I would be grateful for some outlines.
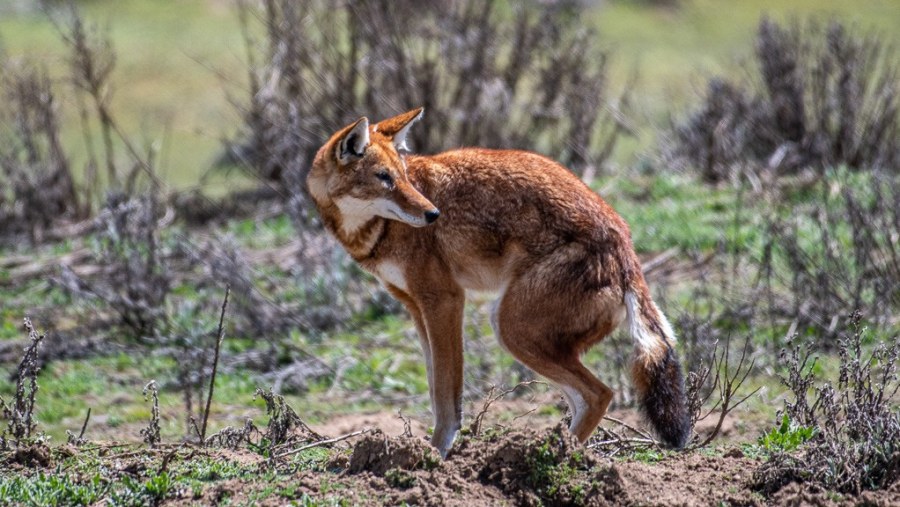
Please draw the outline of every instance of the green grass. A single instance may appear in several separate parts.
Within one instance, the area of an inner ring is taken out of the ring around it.
[[[52,451],[55,467],[54,471],[0,468],[0,504],[20,506],[82,506],[102,504],[114,506],[136,506],[157,505],[165,501],[180,501],[189,504],[254,505],[263,500],[277,496],[284,504],[309,506],[344,505],[339,495],[330,495],[328,485],[336,477],[323,466],[335,454],[343,451],[315,447],[292,458],[294,466],[278,471],[258,466],[246,452],[214,450],[175,451],[166,467],[162,466],[163,454],[147,450],[139,455],[133,455],[133,448],[121,453],[122,448],[99,448],[89,445],[79,449],[72,449],[66,452]],[[322,472],[322,498],[311,496],[299,489],[293,475],[297,470]],[[230,499],[234,491],[226,485],[235,481],[244,482],[248,487],[239,498]],[[331,489],[338,490],[343,485],[335,485]],[[121,471],[126,465],[128,472]]]
[[[239,88],[245,80],[242,62],[243,47],[237,18],[227,2],[201,2],[120,0],[115,2],[80,2],[79,6],[87,20],[101,27],[108,27],[110,38],[117,53],[116,68],[113,74],[113,110],[125,131],[141,146],[148,142],[160,143],[161,176],[172,186],[180,188],[196,185],[200,177],[209,169],[221,146],[220,138],[233,133],[238,117],[228,103],[227,90]],[[64,51],[52,26],[40,13],[24,14],[4,14],[0,18],[0,43],[7,54],[16,57],[27,57],[47,64],[54,76],[62,75],[66,66]],[[75,154],[76,161],[83,161],[85,152],[71,91],[63,88],[65,145]],[[220,175],[208,184],[221,192],[232,187],[234,176]]]
[[[745,199],[742,193],[730,187],[711,188],[699,182],[693,177],[670,173],[661,173],[648,176],[630,174],[599,181],[594,186],[600,193],[630,225],[634,244],[637,251],[646,253],[659,252],[675,247],[688,251],[709,251],[724,241],[731,247],[744,252],[759,239],[758,230],[747,218],[753,213],[753,208],[749,207],[735,215],[735,209]]]
[[[29,477],[23,475],[9,476],[0,476],[0,500],[18,505],[35,506],[81,506],[92,505],[103,497],[106,487],[99,474],[91,477],[88,481],[76,482],[69,475],[46,474],[42,473]]]

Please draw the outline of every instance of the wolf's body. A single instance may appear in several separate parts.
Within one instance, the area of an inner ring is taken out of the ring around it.
[[[392,294],[406,306],[415,322],[426,360],[435,424],[432,442],[445,456],[460,425],[463,382],[462,320],[466,289],[498,293],[490,319],[500,343],[525,365],[554,382],[563,392],[572,412],[571,431],[584,442],[604,417],[613,392],[582,365],[579,356],[626,320],[635,343],[633,377],[645,411],[663,441],[677,448],[685,444],[690,432],[682,378],[674,351],[675,337],[664,316],[653,303],[633,249],[628,225],[613,209],[563,166],[537,154],[510,150],[461,149],[430,156],[400,155],[395,148],[404,142],[408,127],[422,114],[419,109],[371,126],[365,118],[335,134],[318,153],[307,181],[325,224],[358,263],[377,276]]]

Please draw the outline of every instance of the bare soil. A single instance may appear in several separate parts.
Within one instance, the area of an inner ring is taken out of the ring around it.
[[[164,505],[217,505],[226,501],[231,505],[283,505],[293,500],[311,498],[328,503],[342,501],[350,505],[378,505],[479,506],[486,505],[691,506],[721,505],[744,506],[781,505],[799,506],[898,505],[900,482],[886,490],[848,497],[824,490],[812,484],[789,483],[766,498],[754,486],[753,473],[763,461],[746,455],[735,445],[676,453],[658,453],[649,458],[636,455],[610,459],[575,442],[562,424],[542,429],[498,429],[494,426],[478,437],[461,435],[446,460],[442,460],[423,436],[389,436],[379,429],[333,447],[327,465],[309,470],[284,461],[272,472],[263,457],[248,450],[174,448],[167,450],[112,450],[101,454],[102,467],[139,478],[161,468],[176,470],[202,455],[241,466],[242,476],[207,482],[201,490],[184,488],[172,490],[163,501]],[[63,445],[52,450],[32,449],[7,461],[4,465],[26,474],[56,470],[63,461],[86,451]]]
[[[352,505],[382,505],[477,506],[486,505],[693,506],[722,505],[745,506],[780,505],[803,506],[875,505],[882,506],[897,505],[900,498],[900,483],[886,491],[864,493],[858,498],[845,497],[809,484],[789,484],[766,499],[753,488],[753,473],[762,461],[744,455],[738,447],[671,454],[655,462],[643,462],[632,458],[612,459],[602,457],[577,444],[561,425],[550,429],[502,431],[477,438],[463,436],[443,462],[422,437],[392,437],[377,431],[354,442],[349,458],[339,458],[330,464],[336,472],[302,472],[292,476],[280,476],[279,482],[297,484],[296,495],[347,501]],[[240,479],[217,485],[204,494],[204,499],[213,501],[224,492],[233,502],[250,495],[260,486],[252,479]],[[285,498],[264,500],[263,505],[279,505]]]

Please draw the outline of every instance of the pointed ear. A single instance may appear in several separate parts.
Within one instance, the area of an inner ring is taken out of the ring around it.
[[[343,133],[337,143],[335,156],[340,163],[345,164],[358,159],[364,155],[365,151],[369,144],[369,122],[366,117],[362,117],[352,125],[345,128]]]
[[[376,130],[391,139],[397,149],[407,149],[406,140],[408,132],[413,123],[422,118],[424,111],[423,107],[417,108],[389,119],[383,120],[377,124]]]

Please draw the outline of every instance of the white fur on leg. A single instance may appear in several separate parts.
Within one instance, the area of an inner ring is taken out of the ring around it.
[[[572,413],[572,419],[569,428],[572,434],[587,412],[587,403],[579,391],[570,386],[564,385],[559,386],[567,398],[567,402]]]
[[[451,446],[460,427],[459,421],[453,424],[443,424],[437,423],[435,427],[432,439],[432,443],[438,450],[443,458],[445,459]]]

